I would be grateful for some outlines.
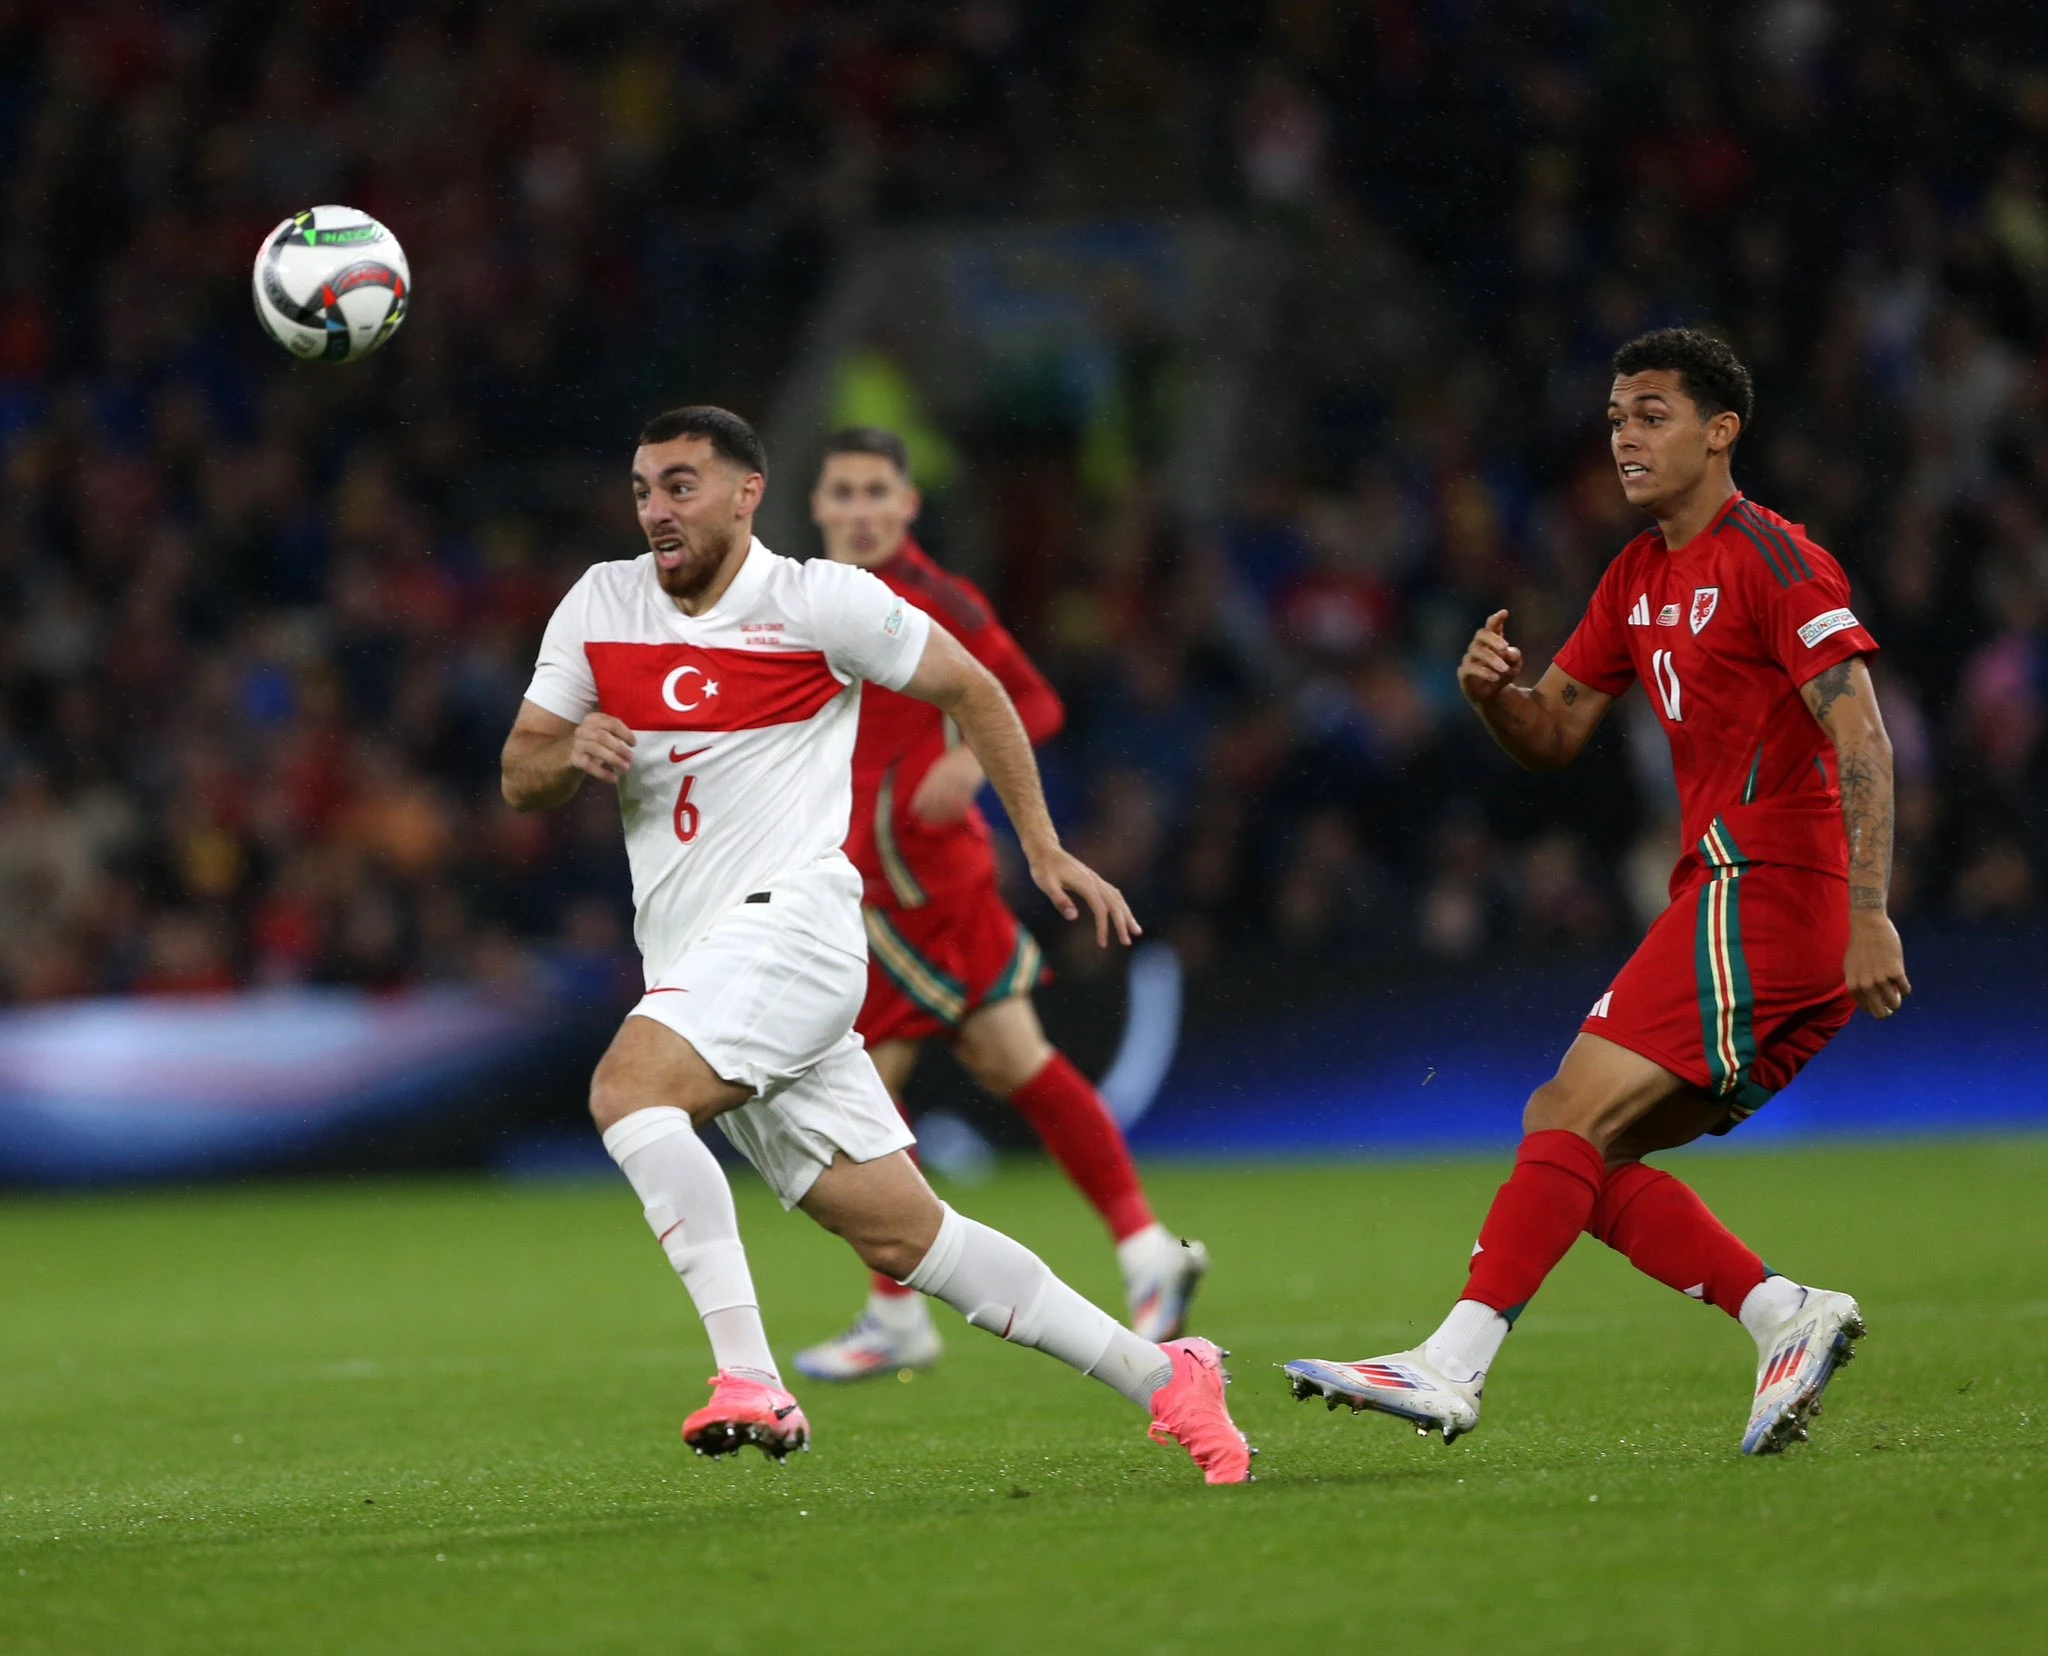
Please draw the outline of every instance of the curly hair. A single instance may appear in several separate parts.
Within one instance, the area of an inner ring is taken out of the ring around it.
[[[1627,342],[1615,353],[1611,364],[1616,375],[1630,375],[1653,370],[1677,373],[1703,420],[1732,410],[1747,428],[1752,416],[1754,399],[1751,374],[1725,341],[1699,330],[1672,326],[1645,333]]]

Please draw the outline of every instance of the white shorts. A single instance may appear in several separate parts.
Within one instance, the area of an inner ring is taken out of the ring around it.
[[[835,883],[798,879],[771,888],[767,901],[738,904],[664,971],[631,1013],[662,1024],[689,1042],[721,1078],[750,1089],[755,1099],[717,1118],[728,1139],[746,1156],[788,1209],[795,1206],[838,1153],[860,1163],[910,1147],[915,1142],[852,1025],[867,992],[866,956],[823,940],[846,929],[818,907],[844,900]]]

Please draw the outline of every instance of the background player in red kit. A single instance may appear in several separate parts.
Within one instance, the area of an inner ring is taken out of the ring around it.
[[[871,685],[864,692],[854,763],[854,802],[847,854],[862,874],[870,959],[869,993],[856,1025],[898,1105],[924,1039],[942,1036],[977,1083],[1015,1106],[1111,1230],[1124,1276],[1133,1331],[1156,1341],[1179,1333],[1208,1260],[1201,1244],[1182,1242],[1155,1219],[1118,1124],[1091,1083],[1045,1038],[1029,995],[1046,974],[1038,947],[998,893],[991,831],[974,801],[985,780],[980,764],[936,708]],[[828,438],[811,508],[831,560],[867,568],[902,596],[932,613],[1004,685],[1034,745],[1050,739],[1065,719],[1060,698],[998,621],[979,588],[935,564],[909,536],[921,505],[902,438],[886,430],[852,427]],[[844,1335],[798,1354],[797,1367],[813,1379],[849,1379],[933,1363],[941,1344],[922,1297],[877,1274],[864,1312]]]
[[[1752,411],[1750,375],[1724,343],[1688,329],[1665,329],[1638,338],[1618,352],[1608,413],[1613,453],[1625,497],[1657,520],[1609,566],[1580,625],[1533,690],[1513,683],[1522,663],[1497,612],[1475,636],[1459,670],[1460,687],[1502,748],[1529,770],[1554,770],[1578,755],[1614,698],[1640,678],[1671,743],[1685,827],[1669,906],[1588,1016],[1555,1076],[1529,1099],[1516,1166],[1485,1218],[1462,1299],[1423,1347],[1358,1364],[1304,1359],[1286,1365],[1296,1393],[1395,1414],[1450,1440],[1477,1424],[1484,1379],[1515,1318],[1583,1229],[1650,1275],[1739,1319],[1759,1346],[1758,1382],[1743,1452],[1769,1454],[1803,1438],[1824,1388],[1864,1326],[1849,1295],[1802,1287],[1772,1272],[1677,1180],[1642,1163],[1645,1155],[1730,1129],[1786,1085],[1861,1006],[1882,1020],[1910,994],[1899,937],[1885,913],[1894,821],[1891,754],[1864,659],[1878,647],[1853,613],[1841,567],[1796,526],[1745,499],[1732,483],[1731,452]]]

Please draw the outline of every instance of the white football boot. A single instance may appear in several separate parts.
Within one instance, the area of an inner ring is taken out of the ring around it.
[[[1419,1348],[1355,1363],[1302,1358],[1284,1364],[1295,1399],[1303,1401],[1321,1395],[1332,1410],[1345,1403],[1355,1412],[1373,1409],[1409,1421],[1423,1437],[1437,1429],[1447,1445],[1478,1425],[1483,1384],[1464,1384],[1446,1376]]]
[[[1130,1330],[1146,1341],[1163,1343],[1183,1335],[1193,1297],[1210,1267],[1209,1253],[1201,1242],[1177,1238],[1157,1224],[1118,1245],[1118,1259],[1125,1280]]]
[[[1807,1423],[1821,1411],[1821,1395],[1838,1369],[1852,1358],[1854,1342],[1865,1335],[1866,1326],[1856,1301],[1846,1294],[1809,1288],[1802,1290],[1799,1304],[1759,1338],[1759,1369],[1753,1408],[1741,1447],[1744,1454],[1774,1454],[1808,1438]]]
[[[925,1370],[936,1365],[944,1345],[932,1321],[926,1301],[922,1296],[906,1296],[879,1303],[873,1297],[853,1325],[845,1333],[795,1354],[794,1367],[807,1378],[829,1382],[848,1381],[908,1370]]]

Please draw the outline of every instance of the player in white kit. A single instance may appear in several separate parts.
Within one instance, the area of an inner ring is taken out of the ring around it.
[[[1030,1250],[941,1203],[904,1152],[913,1142],[852,1026],[868,983],[859,875],[844,856],[860,683],[866,679],[943,707],[977,755],[1017,829],[1035,881],[1070,920],[1087,904],[1102,944],[1138,929],[1120,894],[1058,845],[1025,732],[1002,686],[939,625],[861,568],[777,557],[751,535],[767,469],[758,436],[736,414],[695,406],[660,415],[642,431],[631,474],[646,554],[591,567],[557,608],[502,760],[504,797],[521,811],[560,806],[591,776],[619,788],[646,987],[593,1076],[591,1114],[703,1320],[718,1369],[709,1403],[683,1423],[684,1441],[706,1455],[754,1444],[778,1459],[809,1442],[809,1428],[768,1347],[725,1173],[697,1133],[714,1119],[784,1201],[848,1240],[867,1265],[957,1308],[972,1324],[1059,1358],[1150,1410],[1154,1438],[1180,1441],[1214,1484],[1246,1481],[1251,1452],[1226,1411],[1219,1350],[1205,1339],[1146,1343],[1060,1281]]]

